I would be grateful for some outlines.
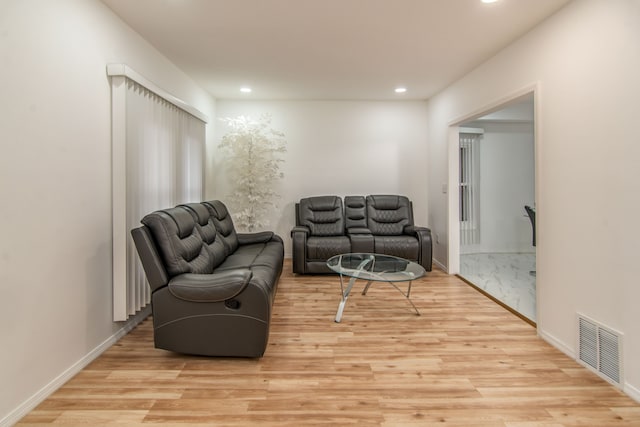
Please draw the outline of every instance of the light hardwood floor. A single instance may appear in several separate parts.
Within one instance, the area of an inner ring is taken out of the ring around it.
[[[154,424],[189,426],[325,426],[344,425],[371,426],[507,426],[511,427],[554,426],[640,426],[640,405],[536,336],[534,328],[456,278],[435,270],[427,277],[414,282],[411,298],[422,313],[418,317],[401,295],[386,284],[374,284],[366,297],[354,291],[339,325],[333,321],[339,300],[339,279],[334,276],[294,276],[288,261],[280,283],[273,312],[270,342],[263,359],[225,359],[182,356],[153,348],[151,320],[146,320],[20,421],[19,426],[60,425],[91,425],[148,426]]]

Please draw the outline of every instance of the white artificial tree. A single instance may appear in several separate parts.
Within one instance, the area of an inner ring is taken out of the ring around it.
[[[228,166],[229,178],[233,185],[233,192],[227,196],[235,223],[239,229],[252,232],[268,225],[267,214],[277,207],[276,200],[279,196],[274,189],[275,182],[284,177],[279,165],[284,161],[280,155],[286,151],[286,141],[283,133],[271,128],[271,116],[264,115],[256,121],[244,116],[220,119],[232,129],[222,139],[219,145],[229,156]]]

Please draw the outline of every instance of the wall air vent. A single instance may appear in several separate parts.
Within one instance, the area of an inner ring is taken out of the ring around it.
[[[623,370],[621,361],[622,349],[622,334],[604,326],[599,323],[578,313],[578,354],[577,360],[582,364],[593,371],[606,380],[618,387],[621,389],[623,384],[622,375]]]

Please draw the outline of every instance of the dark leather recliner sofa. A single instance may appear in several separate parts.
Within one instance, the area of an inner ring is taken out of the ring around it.
[[[291,232],[292,242],[293,272],[297,274],[311,274],[334,273],[326,266],[326,262],[331,256],[352,252],[377,253],[395,256],[417,262],[428,271],[432,271],[432,244],[430,228],[414,226],[412,202],[404,195],[392,195],[346,196],[343,200],[338,196],[331,195],[302,198],[295,206],[296,212],[296,225]]]
[[[272,306],[283,265],[284,253],[282,238],[272,232],[236,233],[232,219],[225,205],[219,201],[192,203],[154,212],[141,219],[143,226],[130,231],[151,288],[155,347],[180,353],[211,356],[262,357],[267,346]]]

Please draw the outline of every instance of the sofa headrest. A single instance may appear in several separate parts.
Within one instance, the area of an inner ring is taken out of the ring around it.
[[[377,209],[384,210],[393,210],[398,209],[402,207],[408,207],[410,204],[409,200],[406,196],[392,195],[368,195],[367,198],[367,204]]]
[[[176,225],[177,229],[177,234],[182,240],[192,234],[195,226],[195,220],[188,210],[182,207],[175,207],[155,212],[144,217],[142,221],[143,224],[148,225],[145,220],[153,219],[152,218],[154,214],[164,214],[171,218]]]
[[[343,235],[345,226],[342,198],[335,196],[316,196],[301,199],[299,203],[299,223],[309,228],[311,235],[322,236],[330,236]]]
[[[221,201],[217,200],[213,200],[209,201],[206,201],[202,203],[207,206],[214,217],[219,220],[224,220],[229,214],[228,210],[225,205]]]
[[[333,211],[338,208],[342,209],[342,200],[337,196],[315,196],[313,197],[304,198],[300,200],[300,206],[305,209],[308,209],[315,212],[328,211]]]
[[[158,251],[164,262],[169,277],[184,273],[210,273],[213,269],[212,255],[205,246],[200,233],[196,228],[196,222],[191,210],[184,206],[173,208],[157,211],[145,216],[142,220],[143,224],[148,227],[157,246]]]
[[[238,246],[238,240],[237,235],[233,221],[224,203],[218,200],[214,200],[210,201],[202,202],[202,205],[208,209],[212,217],[216,228],[223,237],[226,246],[229,253],[234,252]]]
[[[184,207],[190,210],[195,219],[200,226],[206,226],[210,219],[210,213],[208,209],[203,205],[199,203],[190,203],[188,204],[180,205],[180,207]]]

